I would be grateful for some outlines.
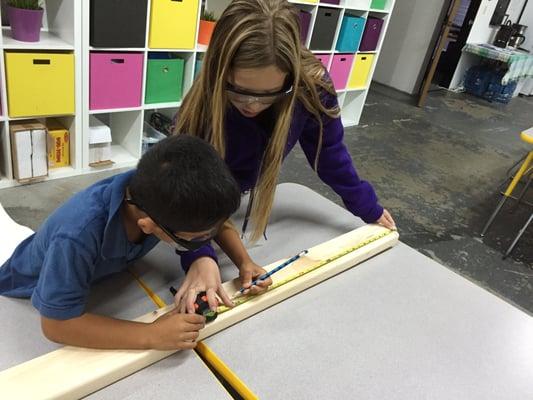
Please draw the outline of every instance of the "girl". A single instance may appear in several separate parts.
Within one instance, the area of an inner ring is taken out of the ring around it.
[[[210,142],[225,159],[243,192],[250,191],[250,198],[243,228],[243,235],[249,220],[253,223],[252,240],[256,240],[265,232],[272,206],[276,185],[282,162],[298,141],[309,162],[321,179],[340,195],[348,210],[368,223],[376,222],[394,230],[395,224],[389,212],[380,206],[372,186],[358,177],[343,141],[343,131],[336,94],[329,76],[320,61],[301,44],[297,9],[285,0],[234,0],[223,13],[217,23],[199,75],[184,100],[176,122],[175,133],[195,133]],[[248,255],[235,229],[228,225],[217,236],[216,241],[239,269],[243,287],[250,288],[251,280],[264,272]],[[193,304],[196,294],[200,291],[212,288],[208,293],[210,304],[216,306],[214,292],[218,291],[225,303],[229,304],[226,293],[220,293],[220,282],[190,274],[175,297],[182,310],[194,311]],[[209,268],[213,271],[213,248],[205,247],[193,255],[190,262],[211,264]],[[252,293],[259,293],[272,283],[268,280],[249,289]]]

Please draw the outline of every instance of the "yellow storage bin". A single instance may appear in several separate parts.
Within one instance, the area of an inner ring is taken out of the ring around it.
[[[350,77],[348,83],[348,89],[361,88],[366,88],[368,84],[368,80],[371,68],[372,68],[374,58],[374,54],[370,54],[360,53],[362,54],[357,54],[354,63]]]
[[[183,0],[179,1],[171,0],[151,0],[149,43],[149,48],[168,49],[191,49],[195,48],[196,29],[198,18],[198,14],[199,0]]]
[[[70,53],[34,53],[5,51],[7,84],[8,109],[10,117],[18,117],[75,114],[74,73],[74,55]]]

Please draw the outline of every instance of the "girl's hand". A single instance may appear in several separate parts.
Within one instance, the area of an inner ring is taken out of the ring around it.
[[[212,258],[208,257],[201,257],[193,262],[186,276],[184,281],[175,296],[175,303],[178,310],[182,313],[187,312],[192,314],[195,313],[194,303],[199,293],[205,291],[207,296],[209,305],[211,310],[215,311],[218,305],[217,294],[226,306],[232,307],[233,303],[225,291],[222,286],[220,274],[218,266]]]
[[[241,265],[239,269],[239,275],[241,282],[242,287],[246,289],[242,294],[251,294],[255,295],[260,294],[265,292],[272,283],[272,281],[270,277],[263,281],[259,281],[256,285],[251,286],[251,282],[260,276],[266,273],[266,270],[261,267],[252,261],[246,263]]]
[[[388,211],[389,210],[384,209],[382,216],[375,222],[391,230],[397,230],[396,225],[391,215]]]

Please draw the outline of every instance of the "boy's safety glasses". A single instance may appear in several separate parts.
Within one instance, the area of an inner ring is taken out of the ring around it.
[[[259,103],[265,105],[270,105],[275,103],[283,98],[287,96],[293,91],[293,87],[291,85],[288,89],[283,89],[280,91],[272,93],[257,93],[236,88],[231,83],[226,83],[226,92],[229,99],[234,102],[242,104],[246,104]]]
[[[175,243],[176,250],[180,252],[189,251],[195,251],[207,244],[212,240],[217,233],[219,228],[218,226],[212,229],[208,235],[202,235],[202,237],[194,238],[190,240],[186,240],[179,237],[175,235],[171,229],[160,223],[149,214],[140,204],[135,201],[130,197],[126,197],[125,201],[129,204],[134,205],[150,217],[155,224],[168,236],[172,239]]]

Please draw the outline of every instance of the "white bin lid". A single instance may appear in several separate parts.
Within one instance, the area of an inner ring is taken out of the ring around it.
[[[106,125],[92,115],[90,115],[89,122],[89,144],[95,144],[108,143],[112,142],[112,138],[111,131],[110,127]]]

